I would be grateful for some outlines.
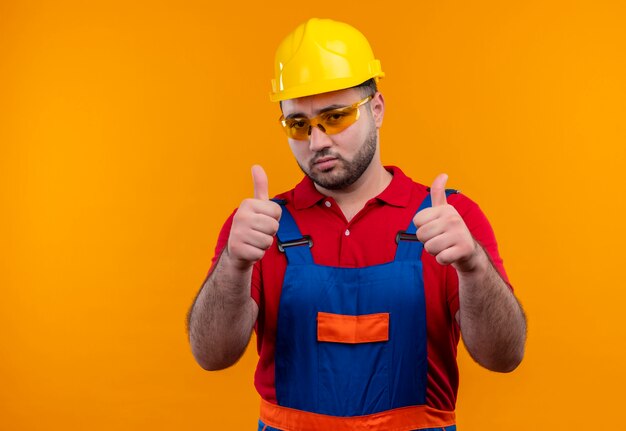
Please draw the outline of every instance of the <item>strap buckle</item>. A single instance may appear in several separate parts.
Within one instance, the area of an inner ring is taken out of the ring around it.
[[[312,238],[308,235],[303,235],[303,237],[299,239],[283,242],[277,241],[278,248],[280,252],[284,253],[286,248],[295,246],[299,246],[307,244],[310,249],[313,245]]]
[[[396,236],[395,240],[397,244],[401,241],[405,241],[420,242],[415,233],[409,233],[405,231],[399,231]]]

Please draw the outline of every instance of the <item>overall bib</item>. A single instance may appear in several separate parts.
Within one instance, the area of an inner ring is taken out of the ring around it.
[[[416,227],[411,223],[405,232],[399,233],[396,239],[398,244],[394,261],[385,264],[356,268],[331,267],[314,264],[310,249],[311,239],[303,236],[283,202],[279,202],[283,211],[277,236],[279,247],[285,254],[288,262],[279,304],[275,360],[275,378],[277,405],[262,400],[259,430],[306,431],[329,430],[335,431],[378,430],[408,431],[417,430],[456,430],[454,412],[445,412],[426,406],[427,362],[427,339],[425,302],[421,255],[424,245],[415,238]],[[431,206],[429,194],[417,211]]]

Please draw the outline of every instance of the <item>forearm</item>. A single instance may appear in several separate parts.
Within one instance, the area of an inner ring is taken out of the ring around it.
[[[189,336],[192,352],[196,360],[205,370],[217,370],[225,368],[235,363],[242,355],[249,341],[258,313],[258,306],[250,295],[250,287],[252,271],[252,266],[246,269],[238,269],[230,259],[226,249],[222,254],[213,271],[205,282],[194,303],[189,314]]]
[[[459,278],[459,298],[460,306],[458,318],[464,342],[471,356],[481,365],[493,371],[509,372],[516,368],[523,359],[526,336],[526,322],[523,310],[511,290],[502,279],[488,257],[485,251],[480,245],[476,244],[476,266],[469,271],[463,272],[457,271]]]

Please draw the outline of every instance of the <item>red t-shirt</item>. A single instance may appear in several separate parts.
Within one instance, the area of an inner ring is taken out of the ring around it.
[[[391,183],[381,194],[367,202],[364,208],[348,222],[334,200],[321,194],[306,177],[293,189],[276,197],[287,202],[287,207],[299,226],[301,233],[312,237],[313,243],[311,250],[315,263],[326,266],[345,267],[359,267],[383,264],[393,260],[396,252],[396,234],[409,226],[419,206],[428,193],[427,187],[412,181],[398,167],[386,167],[394,175]],[[458,385],[458,372],[456,357],[460,332],[454,316],[459,308],[457,273],[453,267],[439,265],[433,256],[424,251],[422,255],[427,321],[427,334],[428,374],[426,402],[428,406],[443,410],[454,410]],[[256,328],[259,359],[255,375],[255,387],[262,398],[276,404],[274,355],[278,307],[287,262],[284,254],[278,251],[275,240],[272,246],[254,267],[251,293],[260,308]],[[460,193],[448,196],[448,203],[456,208],[474,237],[485,249],[504,280],[508,282],[492,228],[477,204]],[[227,243],[234,212],[225,223],[220,233],[213,262],[215,263]]]

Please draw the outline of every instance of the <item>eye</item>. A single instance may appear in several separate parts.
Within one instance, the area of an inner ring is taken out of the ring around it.
[[[324,122],[332,124],[332,123],[336,123],[341,121],[347,114],[347,113],[340,111],[331,111],[326,113],[325,113],[322,118]]]
[[[308,121],[301,119],[291,119],[287,121],[287,125],[289,128],[298,130],[301,129],[308,127]]]

